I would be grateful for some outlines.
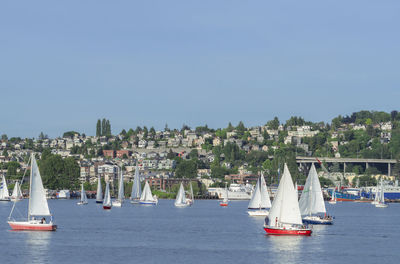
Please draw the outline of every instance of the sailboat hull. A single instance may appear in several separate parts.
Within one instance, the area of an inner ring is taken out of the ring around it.
[[[388,205],[384,203],[379,203],[375,204],[375,207],[380,208],[384,208],[388,207]]]
[[[87,202],[78,202],[77,205],[87,205],[89,203]]]
[[[140,202],[140,200],[138,199],[133,199],[129,202],[132,204],[139,204]]]
[[[229,206],[228,205],[228,203],[222,202],[220,202],[220,206],[225,207]]]
[[[310,236],[312,232],[312,230],[310,229],[294,229],[278,228],[268,227],[264,227],[264,229],[268,235],[287,235],[306,236]]]
[[[139,204],[142,205],[157,205],[157,202],[155,201],[140,201]]]
[[[307,216],[302,219],[303,223],[307,224],[318,225],[332,225],[333,223],[333,219],[331,218],[326,219],[318,217],[319,216]]]
[[[103,209],[106,210],[110,210],[112,206],[110,205],[103,205]]]
[[[10,198],[3,198],[5,199],[0,199],[0,201],[7,201],[7,202],[11,201]]]
[[[58,226],[51,223],[49,223],[41,224],[40,221],[28,222],[21,222],[9,221],[8,223],[10,226],[12,230],[19,231],[56,231],[57,227]]]
[[[269,211],[265,210],[250,210],[246,212],[250,215],[248,216],[262,216],[264,217],[269,215]]]
[[[122,202],[120,201],[113,201],[112,204],[112,206],[118,207],[122,207]]]
[[[97,200],[96,200],[96,203],[103,203],[102,199],[101,201]]]
[[[330,201],[327,203],[332,204],[336,204],[338,202],[334,201]]]

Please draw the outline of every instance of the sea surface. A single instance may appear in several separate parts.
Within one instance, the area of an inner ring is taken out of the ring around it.
[[[314,226],[312,237],[288,237],[268,236],[263,229],[264,218],[249,217],[246,212],[248,201],[232,201],[227,208],[220,207],[217,200],[208,200],[196,201],[191,208],[175,208],[172,200],[161,200],[157,206],[145,206],[133,205],[127,202],[121,207],[106,211],[92,199],[87,206],[76,206],[77,200],[49,200],[49,205],[59,228],[56,232],[31,232],[11,231],[6,221],[12,206],[11,202],[0,202],[0,263],[142,263],[302,263],[400,263],[400,204],[390,204],[388,208],[376,208],[368,203],[339,202],[335,205],[327,204],[327,209],[335,218],[334,226]],[[25,216],[27,209],[27,199],[18,203],[14,216]]]

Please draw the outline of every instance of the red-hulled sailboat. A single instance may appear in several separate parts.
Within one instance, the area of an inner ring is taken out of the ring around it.
[[[8,223],[13,230],[19,230],[42,231],[55,231],[57,227],[52,221],[52,216],[49,209],[44,188],[36,160],[33,154],[31,156],[31,170],[30,181],[29,198],[28,215],[27,220],[23,221],[17,221],[12,218],[12,213],[16,205],[15,201],[12,210],[10,214]],[[50,217],[50,221],[47,223],[46,217]]]
[[[108,180],[106,183],[106,187],[103,203],[103,209],[107,210],[111,209],[112,206],[111,199],[109,184]]]
[[[307,227],[303,224],[300,212],[298,200],[296,194],[291,176],[286,164],[285,164],[284,168],[284,172],[270,210],[269,215],[266,219],[266,223],[264,225],[264,230],[270,235],[300,235],[307,236],[311,235],[312,231]]]
[[[228,194],[227,183],[225,183],[225,195],[224,199],[220,202],[220,206],[227,207],[229,202],[228,198]]]

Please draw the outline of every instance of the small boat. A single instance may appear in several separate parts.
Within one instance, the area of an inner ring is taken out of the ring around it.
[[[19,181],[16,181],[15,183],[11,197],[11,201],[14,201],[15,202],[19,201],[23,199],[23,197]]]
[[[376,196],[378,197],[377,202],[375,205],[375,207],[380,208],[384,208],[388,207],[388,204],[385,203],[384,195],[384,191],[382,179],[381,179],[379,191]]]
[[[326,215],[326,209],[322,191],[317,172],[315,168],[314,164],[312,164],[311,168],[302,192],[299,202],[300,211],[303,218],[303,222],[307,224],[318,224],[329,225],[333,224],[333,218]]]
[[[220,203],[220,206],[227,207],[229,203],[228,194],[227,183],[225,183],[225,194],[226,194],[224,198]]]
[[[335,204],[337,203],[336,194],[336,190],[334,189],[333,188],[331,198],[328,203],[331,204]]]
[[[284,166],[284,172],[273,201],[272,206],[267,217],[264,225],[264,229],[268,235],[283,235],[310,236],[313,231],[303,224],[300,212],[299,203],[297,199],[296,194],[291,176],[286,164]]]
[[[191,203],[190,199],[187,199],[186,196],[184,188],[182,183],[181,183],[176,197],[175,204],[174,202],[175,207],[179,207],[181,208],[186,207],[191,205]]]
[[[264,216],[264,217],[268,215],[268,210],[271,206],[270,196],[269,195],[265,180],[263,175],[261,175],[258,179],[256,185],[256,186],[251,199],[248,206],[249,211],[247,211],[250,216]]]
[[[124,177],[121,168],[120,173],[120,175],[118,189],[118,196],[116,200],[112,202],[113,206],[120,207],[122,206],[124,199]]]
[[[379,204],[380,190],[379,183],[377,183],[375,195],[374,200],[370,203],[374,205],[375,205]]]
[[[141,195],[142,194],[141,185],[140,179],[139,168],[137,165],[135,171],[133,186],[132,187],[131,197],[130,199],[132,204],[139,204]]]
[[[83,182],[81,185],[81,194],[80,201],[76,204],[79,205],[84,205],[88,204],[87,196],[85,191],[84,189]]]
[[[7,185],[6,180],[4,174],[2,177],[2,181],[0,187],[0,201],[10,201],[9,191]]]
[[[42,181],[35,157],[32,153],[30,160],[31,162],[31,167],[29,195],[28,216],[26,221],[16,221],[11,217],[14,209],[16,205],[15,201],[10,214],[8,223],[13,230],[45,231],[54,231],[57,229],[57,225],[54,224],[52,220],[52,215],[49,209],[45,190],[43,186]],[[47,222],[45,217],[50,216],[50,220],[51,221]],[[36,217],[42,217],[39,221]]]
[[[103,203],[103,209],[107,210],[111,209],[112,205],[111,200],[110,189],[109,185],[109,181],[106,182],[106,186],[105,193]]]
[[[103,199],[102,188],[100,176],[99,174],[98,179],[97,191],[96,196],[96,203],[103,203]]]
[[[157,197],[153,197],[150,187],[147,181],[146,180],[145,185],[143,191],[140,198],[139,204],[144,205],[156,205],[158,204],[158,200]]]

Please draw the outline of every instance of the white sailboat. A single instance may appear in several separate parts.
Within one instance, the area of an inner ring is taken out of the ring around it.
[[[157,197],[153,197],[150,187],[147,181],[146,180],[145,185],[143,191],[140,198],[139,204],[144,205],[155,205],[159,202],[158,201]]]
[[[377,196],[378,196],[377,204],[376,202],[375,207],[380,208],[384,208],[388,207],[388,204],[385,203],[384,195],[384,191],[382,179],[381,178],[379,193]]]
[[[2,181],[0,187],[0,201],[10,201],[9,191],[7,185],[6,180],[4,174],[2,177]]]
[[[103,199],[102,188],[100,176],[99,174],[98,179],[97,191],[96,196],[96,203],[103,203]]]
[[[181,183],[176,197],[175,204],[174,202],[175,207],[186,207],[192,204],[190,202],[186,197],[185,191],[182,183]]]
[[[226,207],[227,205],[228,207],[229,201],[228,194],[227,183],[225,183],[225,196],[221,202],[220,201],[220,206]]]
[[[124,200],[124,177],[121,168],[120,173],[120,175],[118,189],[118,196],[116,200],[114,201],[113,202],[113,206],[120,207],[121,207]]]
[[[296,181],[295,186],[295,190],[297,199],[299,197],[298,186]]]
[[[336,190],[335,187],[332,191],[331,199],[329,200],[329,204],[335,204],[337,203],[336,194]]]
[[[192,185],[192,183],[190,180],[190,189],[191,199],[188,199],[191,206],[192,205],[194,204],[194,197]]]
[[[138,204],[139,203],[142,192],[141,187],[140,176],[139,172],[139,168],[140,167],[136,166],[134,178],[131,195],[131,203],[136,204]]]
[[[111,209],[112,205],[111,200],[110,189],[109,185],[109,181],[106,182],[106,186],[105,193],[103,203],[103,209],[107,210]]]
[[[326,209],[322,191],[319,180],[317,172],[315,168],[314,164],[312,164],[310,171],[300,198],[299,203],[301,214],[303,218],[303,223],[314,224],[332,224],[333,220],[331,216],[326,216]]]
[[[311,235],[312,230],[304,226],[301,217],[299,205],[294,188],[293,182],[289,171],[285,163],[284,172],[279,185],[278,189],[276,193],[268,216],[264,225],[264,229],[268,234],[275,235]]]
[[[15,201],[13,202],[19,201],[23,199],[23,197],[19,181],[16,181],[15,183],[11,197],[11,201]]]
[[[49,209],[45,190],[43,186],[42,181],[37,163],[35,158],[33,154],[31,156],[31,169],[29,195],[28,215],[26,221],[17,221],[12,218],[12,213],[16,205],[15,201],[12,210],[10,214],[8,223],[13,230],[24,230],[47,231],[55,231],[57,227],[52,221],[52,215]],[[45,216],[47,217],[50,216],[50,220],[47,224]],[[36,217],[42,217],[42,220],[37,220]]]
[[[81,185],[81,194],[80,201],[76,204],[80,205],[84,205],[88,204],[87,196],[85,191],[84,189],[83,182]]]
[[[252,210],[247,211],[250,216],[267,216],[269,211],[264,209],[268,209],[271,207],[271,203],[270,198],[264,177],[262,174],[258,179],[256,185],[256,186],[251,199],[247,208]]]
[[[374,201],[371,202],[371,204],[375,205],[379,204],[380,190],[379,183],[377,183],[376,190],[375,194]]]

